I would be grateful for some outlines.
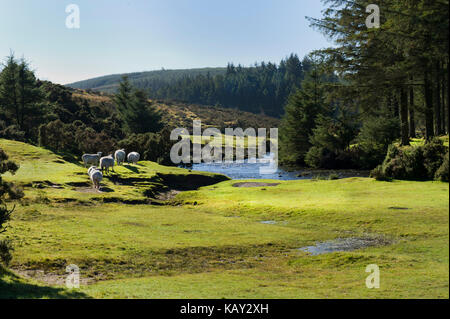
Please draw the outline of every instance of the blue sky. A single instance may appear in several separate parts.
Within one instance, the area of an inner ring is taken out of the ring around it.
[[[63,84],[108,74],[164,69],[225,66],[229,62],[246,65],[262,61],[277,62],[294,51],[301,57],[312,50],[330,46],[324,36],[310,28],[305,16],[320,17],[323,8],[320,0],[94,0],[73,0],[69,1],[55,0],[0,0],[0,57],[5,58],[12,49],[17,57],[26,57],[40,78]],[[73,3],[80,7],[80,29],[67,29],[65,23],[67,15],[65,11],[66,6]]]

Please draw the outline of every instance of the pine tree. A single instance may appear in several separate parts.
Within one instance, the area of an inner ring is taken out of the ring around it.
[[[5,116],[10,125],[16,125],[20,130],[24,132],[27,138],[37,138],[37,128],[41,123],[45,110],[44,96],[42,91],[38,84],[34,73],[30,68],[28,63],[23,58],[20,62],[15,59],[12,53],[7,59],[3,69],[0,75],[0,109],[3,110]]]
[[[156,132],[161,129],[161,116],[151,105],[145,92],[141,90],[135,90],[130,83],[127,77],[124,77],[120,83],[118,91],[114,96],[114,100],[119,111],[124,121],[129,133],[137,133]]]
[[[310,137],[316,125],[316,120],[318,115],[326,112],[325,93],[324,85],[316,64],[310,73],[307,74],[306,78],[301,84],[302,88],[297,90],[289,98],[285,108],[285,113],[280,126],[280,160],[286,163],[298,165],[304,164],[304,158],[306,154],[311,146]]]
[[[19,167],[13,162],[8,160],[8,155],[0,148],[0,234],[6,232],[7,228],[6,224],[9,220],[14,208],[10,209],[9,210],[4,201],[7,194],[10,199],[19,199],[23,197],[23,193],[21,189],[17,187],[12,183],[3,181],[1,175],[8,172],[13,174],[17,171]],[[2,239],[0,242],[0,261],[7,265],[11,259],[11,255],[10,252],[11,246],[8,240]]]

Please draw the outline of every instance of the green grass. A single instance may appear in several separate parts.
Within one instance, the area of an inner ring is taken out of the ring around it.
[[[210,183],[224,179],[219,176],[160,166],[149,162],[141,162],[136,172],[125,167],[118,168],[115,179],[106,179],[104,186],[112,190],[107,193],[96,194],[79,192],[71,183],[88,181],[84,169],[76,163],[68,163],[51,152],[22,143],[0,140],[0,146],[22,165],[15,177],[6,176],[25,185],[26,198],[17,207],[6,235],[13,241],[15,248],[11,269],[19,271],[42,270],[48,275],[64,278],[66,265],[73,263],[81,268],[82,288],[76,292],[18,277],[9,272],[0,274],[0,288],[6,285],[13,292],[0,297],[63,298],[386,298],[448,298],[449,268],[449,183],[400,181],[380,182],[366,178],[285,181],[274,187],[238,188],[228,181],[181,193],[167,204],[150,198],[151,202],[166,205],[158,206],[138,202],[132,205],[126,200],[148,198],[142,194],[148,189],[179,186],[191,180]],[[321,241],[354,236],[380,236],[390,241],[390,245],[312,256],[297,249]],[[365,266],[376,263],[380,268],[381,289],[372,290],[365,287]],[[62,189],[32,187],[27,184],[45,180],[61,185]],[[121,199],[110,203],[96,199],[99,197]],[[118,179],[127,183],[113,184]],[[277,224],[260,223],[271,220]]]
[[[425,142],[426,141],[422,138],[413,138],[411,139],[410,140],[410,144],[413,146],[419,146],[424,144]],[[438,138],[442,141],[445,146],[449,147],[449,136],[447,135],[443,136],[439,136]]]

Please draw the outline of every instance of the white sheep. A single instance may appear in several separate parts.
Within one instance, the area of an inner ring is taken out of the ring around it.
[[[89,176],[93,184],[93,188],[96,189],[100,189],[100,183],[103,178],[103,174],[94,166],[93,166],[89,168],[88,173]]]
[[[117,165],[121,165],[125,160],[126,156],[125,150],[123,149],[116,151],[114,156],[116,160],[117,164]]]
[[[91,164],[98,165],[100,160],[102,153],[100,152],[96,154],[84,154],[82,157],[83,162],[85,167],[87,167],[88,164],[93,165]]]
[[[132,163],[135,164],[139,161],[140,157],[140,154],[136,152],[132,152],[128,154],[127,159],[128,163]]]
[[[114,171],[114,165],[115,161],[111,153],[109,156],[103,157],[100,160],[100,166],[102,173],[105,168],[105,172],[108,173],[110,168]]]

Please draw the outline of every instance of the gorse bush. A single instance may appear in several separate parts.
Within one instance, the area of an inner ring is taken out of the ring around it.
[[[437,176],[437,172],[444,166],[439,176],[445,173],[445,165],[444,157],[448,150],[439,139],[434,139],[422,146],[410,146],[404,147],[393,144],[389,146],[386,157],[382,164],[380,165],[371,172],[371,176],[379,180],[399,179],[408,180],[432,180]]]
[[[444,157],[444,160],[442,164],[436,172],[435,177],[436,180],[439,180],[445,182],[449,182],[449,153],[448,151]]]
[[[443,164],[445,155],[448,151],[448,148],[444,146],[442,141],[438,138],[434,138],[431,142],[427,143],[422,147],[423,153],[424,166],[426,170],[428,180],[429,179],[433,179],[437,171],[441,166]]]

